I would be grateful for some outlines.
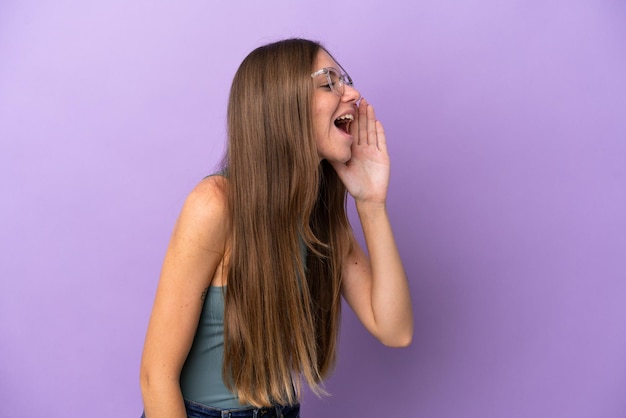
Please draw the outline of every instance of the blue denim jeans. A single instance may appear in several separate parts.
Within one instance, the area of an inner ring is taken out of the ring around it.
[[[207,406],[190,401],[185,400],[186,413],[188,418],[300,418],[299,414],[300,406],[298,405],[269,407],[265,408],[255,408],[251,407],[238,409],[228,409],[224,410]],[[141,418],[146,418],[144,413]]]

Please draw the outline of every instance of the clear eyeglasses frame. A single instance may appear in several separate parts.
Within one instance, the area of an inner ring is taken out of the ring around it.
[[[327,79],[328,85],[332,91],[340,97],[344,96],[345,90],[345,85],[352,87],[353,85],[353,81],[349,75],[345,71],[341,72],[335,68],[331,67],[325,67],[311,74],[312,79],[321,75],[325,75]]]

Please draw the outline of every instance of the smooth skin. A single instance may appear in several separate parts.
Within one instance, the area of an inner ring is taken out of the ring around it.
[[[398,253],[386,208],[386,197],[389,180],[389,159],[383,125],[376,120],[373,107],[363,99],[357,105],[360,95],[354,88],[347,86],[341,98],[322,84],[323,80],[314,80],[313,111],[314,134],[320,157],[329,161],[354,199],[364,234],[369,258],[353,236],[353,250],[344,256],[342,294],[368,331],[387,346],[404,347],[411,343],[413,332],[413,319],[408,282]],[[228,181],[220,175],[203,179],[188,196],[174,229],[164,262],[146,337],[141,365],[140,379],[146,418],[186,418],[179,380],[181,370],[194,338],[204,300],[204,295],[208,286],[225,286],[229,255],[229,223],[227,207]],[[356,117],[347,134],[334,125],[335,119],[349,111]],[[326,67],[340,68],[326,52],[320,51],[312,71]]]

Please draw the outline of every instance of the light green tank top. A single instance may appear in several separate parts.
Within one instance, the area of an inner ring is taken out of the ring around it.
[[[222,409],[237,408],[244,406],[239,403],[237,397],[225,387],[222,377],[222,371],[224,347],[224,293],[227,287],[217,287],[213,286],[208,289],[202,310],[195,337],[181,373],[180,382],[183,398],[198,403]]]

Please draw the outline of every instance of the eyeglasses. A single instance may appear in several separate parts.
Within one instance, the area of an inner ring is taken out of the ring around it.
[[[312,79],[321,75],[325,75],[328,83],[328,87],[336,94],[340,97],[344,96],[345,90],[345,84],[351,87],[353,86],[353,82],[351,78],[345,71],[342,73],[338,70],[332,67],[325,67],[311,74]]]

